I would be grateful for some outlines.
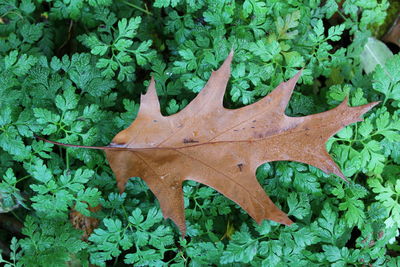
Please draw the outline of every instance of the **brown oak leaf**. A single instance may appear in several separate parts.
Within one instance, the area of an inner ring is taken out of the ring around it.
[[[386,42],[389,42],[395,44],[399,47],[400,47],[400,13],[395,20],[393,24],[386,34],[384,35],[382,39]]]
[[[111,167],[116,176],[118,188],[122,192],[128,179],[132,177],[140,177],[145,181],[159,201],[164,217],[172,219],[184,236],[186,231],[182,185],[184,180],[192,180],[211,187],[235,202],[259,223],[265,219],[272,220],[287,225],[292,223],[288,216],[274,204],[257,181],[255,175],[256,168],[263,163],[275,161],[296,161],[312,165],[324,171],[345,178],[326,150],[325,144],[328,139],[346,125],[363,120],[359,117],[377,104],[376,102],[356,107],[348,107],[347,99],[334,109],[325,112],[302,117],[287,117],[284,112],[296,83],[300,76],[300,72],[288,81],[282,83],[268,95],[254,104],[237,109],[227,109],[223,107],[223,98],[230,75],[230,66],[233,55],[232,51],[221,67],[213,73],[205,86],[194,100],[180,112],[171,116],[162,116],[153,78],[146,94],[142,96],[138,116],[129,127],[117,134],[105,151]]]
[[[83,231],[82,238],[86,242],[88,238],[94,230],[94,229],[98,227],[99,223],[98,219],[94,217],[86,216],[74,209],[73,208],[69,215],[70,217],[70,221],[71,223],[75,228]],[[94,213],[100,211],[101,209],[101,205],[97,205],[99,206],[93,207],[89,206],[89,211]]]

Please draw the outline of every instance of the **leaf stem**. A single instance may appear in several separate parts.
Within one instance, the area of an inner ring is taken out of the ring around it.
[[[66,162],[67,170],[71,169],[70,168],[70,164],[69,157],[68,148],[66,148]]]
[[[127,1],[121,1],[125,4],[138,10],[143,12],[148,15],[152,15],[150,16],[154,15],[149,11],[148,11],[146,6],[146,9],[144,9],[138,6]]]
[[[27,175],[17,180],[16,183],[18,183],[30,177],[31,177],[31,175]]]
[[[11,212],[16,219],[22,223],[23,223],[23,220],[13,211],[11,211]]]

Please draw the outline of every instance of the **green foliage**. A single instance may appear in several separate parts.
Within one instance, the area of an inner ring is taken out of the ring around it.
[[[10,258],[10,262],[4,260],[0,258],[0,262],[2,261],[6,263],[6,266],[61,266],[72,259],[72,255],[79,257],[82,252],[87,248],[87,244],[79,239],[80,233],[76,230],[66,221],[40,219],[27,216],[25,219],[24,228],[22,232],[26,237],[18,240],[13,237],[10,248],[12,252]],[[83,257],[82,259],[82,263],[87,262]]]
[[[21,195],[20,190],[16,187],[17,181],[12,169],[8,168],[4,176],[1,183],[0,184],[0,211],[1,213],[5,213],[11,211],[21,205],[25,206],[23,203],[24,199]]]
[[[399,105],[400,97],[400,78],[392,75],[400,68],[400,55],[397,55],[389,59],[385,66],[378,65],[373,77],[375,81],[373,85],[374,89],[380,93],[384,94],[384,103],[389,100],[395,100],[396,105]]]
[[[100,36],[99,37],[94,33],[89,35],[85,34],[78,36],[78,39],[86,46],[91,49],[91,53],[100,57],[96,64],[97,68],[102,69],[102,76],[110,78],[114,77],[116,70],[119,70],[117,79],[120,81],[131,81],[135,71],[135,67],[132,56],[135,56],[136,62],[139,66],[143,66],[151,60],[154,59],[155,51],[149,49],[152,44],[151,39],[140,43],[134,43],[131,39],[135,37],[141,21],[141,17],[136,17],[128,20],[124,18],[117,22],[118,31],[114,30],[112,25],[116,23],[115,18],[104,20],[105,25],[101,25],[101,28],[97,29]]]
[[[24,224],[20,234],[0,228],[0,262],[8,266],[109,266],[113,265],[152,266],[311,266],[399,266],[400,176],[400,55],[394,55],[370,74],[363,73],[360,56],[368,39],[380,30],[387,13],[393,13],[387,0],[269,1],[157,0],[153,2],[134,0],[4,0],[0,5],[0,213]],[[303,68],[302,75],[286,111],[289,116],[303,116],[333,108],[347,97],[351,107],[381,100],[377,107],[364,116],[365,120],[347,127],[328,140],[327,149],[350,182],[346,183],[311,166],[292,162],[267,163],[258,168],[257,177],[267,193],[296,223],[288,228],[266,220],[258,225],[234,203],[211,188],[192,182],[184,183],[187,237],[182,238],[173,224],[163,219],[158,203],[143,181],[132,177],[124,194],[118,193],[114,177],[102,153],[95,150],[59,147],[34,139],[39,135],[55,141],[83,145],[107,145],[115,134],[130,124],[138,112],[141,93],[145,92],[151,76],[155,79],[163,114],[171,115],[184,108],[203,87],[211,74],[232,50],[234,54],[231,77],[224,104],[228,108],[236,108],[256,101]],[[69,217],[72,209],[99,220],[99,224],[86,242],[81,239],[82,231],[73,228]],[[90,212],[99,203],[102,211]]]

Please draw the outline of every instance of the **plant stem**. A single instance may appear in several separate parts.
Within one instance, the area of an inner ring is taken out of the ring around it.
[[[146,9],[144,9],[138,6],[127,1],[122,1],[123,3],[136,9],[143,12],[148,15],[154,15],[151,12]]]
[[[27,175],[23,177],[16,181],[18,182],[15,183],[18,183],[30,177],[31,177],[31,175]]]
[[[66,148],[66,160],[67,170],[71,169],[70,168],[70,166],[69,157],[68,148]]]
[[[11,212],[16,219],[20,222],[23,223],[23,220],[13,211],[11,211]]]

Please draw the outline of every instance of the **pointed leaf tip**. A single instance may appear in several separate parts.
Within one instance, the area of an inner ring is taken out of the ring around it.
[[[285,110],[288,104],[298,80],[300,78],[301,74],[301,69],[297,74],[290,79],[285,82],[286,81],[283,82],[275,88],[269,96],[273,98],[279,99],[279,102],[276,103],[275,109],[277,109],[278,113],[284,113]]]
[[[377,105],[381,103],[381,101],[377,101],[373,102],[360,106],[360,110],[361,109],[363,113],[361,114],[363,114],[367,112]]]
[[[290,91],[290,95],[294,89],[294,88],[302,74],[302,69],[298,71],[292,78],[285,82],[287,84]]]
[[[156,90],[154,77],[152,76],[151,75],[151,79],[147,90],[145,94],[144,95],[156,94]]]
[[[234,50],[232,49],[225,60],[224,61],[223,63],[219,69],[219,70],[227,68],[229,71],[230,73],[230,67],[234,54]]]
[[[364,105],[362,106],[367,106],[365,107],[369,109],[367,111],[371,109],[377,105],[381,103],[381,101],[374,101],[376,102],[372,102]]]
[[[231,71],[230,67],[234,54],[234,50],[232,49],[231,48],[230,52],[224,61],[222,65],[218,68],[216,72],[229,72],[227,73],[230,77],[230,71]]]
[[[334,173],[347,183],[350,183],[348,179],[344,175],[341,171],[336,172],[338,173]]]
[[[151,76],[150,85],[148,86],[154,86],[155,88],[155,81],[154,76]]]
[[[303,68],[301,69],[291,78],[285,82],[287,84],[291,86],[289,87],[293,90],[295,85],[296,85],[298,81],[302,74]]]
[[[356,122],[360,122],[364,120],[361,116],[368,112],[370,110],[375,106],[379,104],[381,102],[379,101],[375,101],[377,102],[372,102],[367,104],[355,107],[352,108],[355,109],[357,113],[358,119],[357,118]]]
[[[289,226],[293,224],[294,222],[288,217],[284,218],[281,222],[283,224],[287,226]]]
[[[229,55],[228,56],[228,57],[232,57],[233,59],[234,54],[234,50],[233,47],[230,51]]]
[[[304,69],[305,68],[301,68],[292,78],[293,79],[297,80],[296,81],[296,83],[301,76]]]
[[[147,112],[160,113],[160,108],[158,96],[156,90],[155,82],[154,77],[151,77],[150,83],[149,85],[146,93],[141,95],[140,102],[140,106],[139,113],[141,112],[145,112],[144,109]]]

